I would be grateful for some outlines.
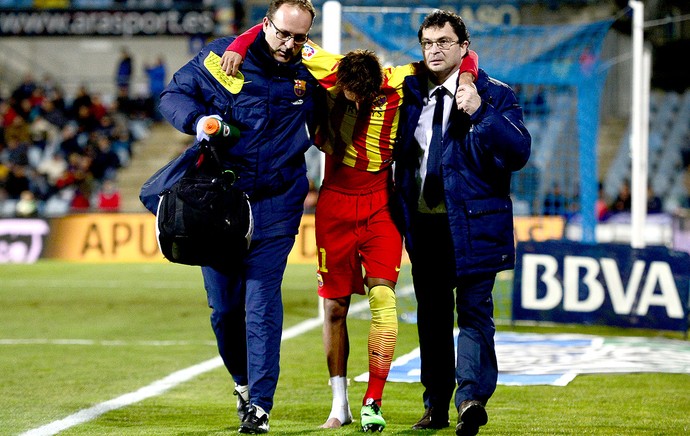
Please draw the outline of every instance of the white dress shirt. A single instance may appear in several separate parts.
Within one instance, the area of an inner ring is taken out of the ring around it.
[[[426,176],[426,168],[428,157],[429,149],[432,133],[433,115],[436,103],[436,98],[433,94],[439,86],[443,86],[446,90],[444,97],[444,104],[443,123],[442,130],[444,134],[447,126],[452,105],[455,104],[454,98],[457,88],[457,84],[459,72],[455,71],[442,85],[436,85],[430,82],[428,84],[428,93],[415,131],[414,136],[421,149],[420,158],[420,193],[423,192],[424,181]],[[419,205],[420,212],[430,212],[422,196],[420,194]],[[445,206],[443,200],[439,205],[434,208],[432,212],[445,212]]]

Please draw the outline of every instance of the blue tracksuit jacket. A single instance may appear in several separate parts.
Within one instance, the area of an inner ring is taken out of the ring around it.
[[[531,148],[531,138],[522,120],[522,113],[514,95],[506,85],[490,77],[481,68],[475,84],[482,99],[481,107],[470,117],[460,117],[454,104],[444,138],[442,169],[446,204],[454,249],[457,275],[496,272],[514,267],[515,255],[513,228],[512,202],[510,198],[510,174],[527,164]],[[413,137],[428,89],[426,75],[419,74],[405,78],[405,101],[401,114],[396,157],[395,178],[397,189],[401,194],[407,250],[411,255],[414,251],[414,244],[409,231],[412,217],[417,210],[419,195],[419,146]]]
[[[303,210],[303,203],[308,191],[304,153],[313,144],[312,139],[319,116],[323,116],[324,110],[316,111],[317,100],[324,98],[323,90],[300,62],[279,65],[259,44],[265,44],[263,31],[249,49],[241,69],[245,81],[228,78],[220,68],[220,58],[233,37],[220,38],[208,44],[197,56],[176,72],[161,96],[160,110],[167,120],[180,131],[195,136],[197,119],[207,115],[219,115],[227,122],[239,128],[240,138],[220,148],[225,167],[233,169],[240,179],[234,185],[249,195],[255,222],[253,240],[260,240],[267,237],[297,234]]]

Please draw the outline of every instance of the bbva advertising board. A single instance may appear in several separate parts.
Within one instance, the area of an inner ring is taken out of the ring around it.
[[[625,244],[585,244],[569,241],[518,242],[513,288],[513,319],[565,323],[608,325],[612,326],[684,331],[688,331],[688,297],[690,282],[690,254],[658,246],[635,249]]]

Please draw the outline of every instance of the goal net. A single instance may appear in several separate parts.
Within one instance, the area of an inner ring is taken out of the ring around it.
[[[570,25],[526,26],[495,25],[467,22],[471,40],[470,48],[478,53],[480,67],[491,76],[512,86],[524,110],[526,124],[532,136],[532,155],[527,166],[514,175],[512,189],[516,215],[569,215],[583,211],[583,220],[594,215],[598,181],[597,174],[596,144],[600,114],[600,100],[607,70],[600,58],[604,38],[613,23],[613,19],[586,24]],[[366,48],[375,51],[386,65],[402,65],[423,58],[416,34],[424,18],[433,8],[344,7],[340,8],[340,26],[323,25],[324,42],[333,36],[328,33],[336,30],[341,54],[357,48]],[[329,20],[324,9],[324,24]]]

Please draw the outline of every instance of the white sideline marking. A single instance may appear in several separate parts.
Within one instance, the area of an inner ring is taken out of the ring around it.
[[[67,417],[28,431],[18,436],[51,436],[72,427],[92,420],[108,412],[128,406],[163,393],[168,390],[199,375],[217,368],[223,365],[221,357],[216,357],[173,373],[144,387],[111,400],[106,401],[89,408],[81,410]],[[311,318],[283,331],[282,340],[291,339],[321,325],[323,320],[319,318]],[[367,299],[351,305],[350,313],[356,313],[369,308]],[[400,288],[399,294],[409,293],[412,287]]]
[[[219,356],[201,363],[173,373],[162,379],[158,380],[147,386],[143,387],[136,391],[128,393],[116,398],[79,411],[65,418],[25,432],[20,436],[43,436],[54,435],[73,426],[90,421],[103,414],[135,403],[160,394],[172,388],[201,374],[214,369],[222,365],[222,360]]]

